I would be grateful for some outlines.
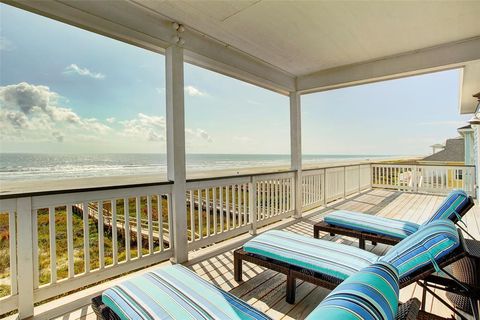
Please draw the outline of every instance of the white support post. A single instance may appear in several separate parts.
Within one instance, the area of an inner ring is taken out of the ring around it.
[[[166,49],[166,117],[167,139],[167,167],[168,179],[174,182],[172,188],[172,202],[173,231],[173,262],[178,263],[182,263],[188,260],[188,247],[187,224],[186,201],[186,174],[185,151],[185,127],[184,104],[184,91],[183,48],[173,45]]]
[[[290,130],[291,152],[291,169],[296,171],[295,178],[295,210],[294,217],[298,218],[302,216],[302,158],[301,135],[301,107],[300,96],[298,92],[291,92],[289,96],[290,98]]]
[[[17,241],[17,279],[11,279],[18,282],[18,310],[20,319],[24,319],[33,316],[34,312],[33,290],[34,286],[33,248],[34,245],[39,245],[33,243],[33,237],[31,197],[17,198],[17,233],[19,236],[20,241]]]

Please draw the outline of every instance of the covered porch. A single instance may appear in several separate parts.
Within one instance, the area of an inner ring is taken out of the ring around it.
[[[312,224],[329,211],[340,208],[414,221],[424,221],[447,191],[460,187],[472,195],[478,194],[478,154],[475,155],[475,166],[439,167],[434,170],[415,165],[390,165],[367,162],[308,170],[302,166],[301,96],[309,93],[456,68],[463,69],[460,91],[459,113],[474,113],[480,73],[480,27],[478,21],[479,4],[475,2],[437,4],[432,15],[417,14],[430,11],[435,4],[417,4],[423,8],[387,2],[376,8],[372,2],[348,7],[341,3],[322,4],[287,2],[277,6],[266,1],[216,4],[210,1],[204,8],[179,2],[136,1],[43,1],[7,0],[7,4],[165,55],[166,77],[166,115],[168,174],[166,179],[133,184],[77,186],[59,189],[5,191],[0,196],[0,213],[8,215],[10,272],[8,294],[0,299],[1,312],[19,311],[12,317],[48,319],[93,317],[88,300],[129,272],[138,272],[172,262],[186,264],[201,276],[247,301],[275,318],[303,318],[326,294],[326,290],[304,283],[298,283],[298,301],[294,306],[284,303],[284,277],[251,265],[244,270],[249,280],[239,284],[233,281],[232,250],[254,235],[270,228],[279,228],[312,236]],[[221,177],[187,179],[185,161],[184,62],[193,64],[288,96],[290,101],[290,128],[291,162],[288,170]],[[478,209],[474,208],[466,218],[469,230],[475,237],[479,235]],[[445,317],[449,311],[430,298],[426,309]],[[461,185],[452,185],[446,178],[452,169],[461,172]],[[402,290],[402,300],[421,293],[418,287]],[[326,239],[354,244],[351,239],[324,235]],[[386,250],[386,246],[378,245],[367,248],[380,254]],[[60,229],[65,233],[61,245],[57,243],[55,235]],[[475,141],[477,154],[480,130],[475,127]],[[410,36],[391,40],[391,33]],[[391,14],[397,14],[399,23],[391,23]],[[461,20],[460,28],[450,28],[450,24]],[[237,23],[231,17],[242,18]],[[345,24],[348,29],[336,29]]]

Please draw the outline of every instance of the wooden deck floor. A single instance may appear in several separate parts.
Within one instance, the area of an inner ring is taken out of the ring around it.
[[[248,263],[244,264],[244,282],[238,284],[233,278],[233,249],[221,251],[208,258],[195,261],[188,266],[202,277],[220,287],[232,293],[275,319],[304,319],[311,311],[330,291],[298,280],[296,304],[290,305],[285,302],[285,276]],[[375,189],[329,205],[298,220],[283,229],[292,232],[309,236],[313,236],[313,224],[322,219],[325,214],[333,210],[342,209],[364,212],[376,215],[419,222],[424,221],[442,201],[444,197],[406,193]],[[464,220],[473,236],[480,236],[480,209],[476,205],[467,215]],[[56,319],[95,319],[91,306],[87,305],[79,309],[74,310]],[[427,311],[446,317],[452,313],[449,309],[429,295],[427,301]],[[405,301],[412,297],[421,297],[421,289],[414,284],[401,290],[400,300]],[[326,234],[321,234],[323,239],[358,246],[358,241],[341,236],[331,237]],[[367,249],[379,255],[383,254],[390,247],[385,245],[372,246],[367,243]],[[436,291],[440,296],[444,296],[444,292]]]

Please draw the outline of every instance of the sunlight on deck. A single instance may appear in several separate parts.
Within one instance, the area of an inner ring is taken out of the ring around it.
[[[245,281],[240,283],[234,282],[233,271],[233,250],[226,250],[188,266],[202,277],[223,289],[227,290],[275,319],[303,319],[312,311],[327,294],[329,290],[301,281],[297,281],[297,291],[296,302],[293,306],[285,302],[285,275],[245,262],[243,272]],[[442,196],[425,195],[375,189],[352,196],[345,200],[341,200],[330,204],[325,208],[307,214],[302,218],[282,229],[292,232],[313,237],[313,224],[321,220],[324,214],[336,209],[359,211],[387,217],[408,220],[419,223],[423,222],[443,200]],[[464,218],[469,232],[475,237],[480,236],[480,228],[479,207],[474,207]],[[445,317],[450,316],[451,311],[430,295],[427,295],[427,302],[426,311]],[[56,319],[96,319],[91,307],[87,305],[62,316]],[[421,298],[421,288],[415,283],[401,290],[400,295],[400,300],[405,301],[413,297]],[[332,237],[327,234],[323,233],[320,238],[332,241],[358,246],[358,240],[339,236]],[[367,242],[367,249],[379,255],[383,254],[388,250],[389,246],[381,244],[373,246]],[[445,292],[438,290],[434,292],[445,298]]]

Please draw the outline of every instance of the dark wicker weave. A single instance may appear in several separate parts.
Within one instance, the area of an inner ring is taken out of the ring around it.
[[[302,268],[280,261],[244,251],[241,247],[234,251],[234,277],[237,282],[242,281],[242,261],[250,262],[287,275],[286,301],[292,305],[295,301],[296,279],[304,280],[308,282],[328,289],[332,289],[339,285],[343,280],[311,270]],[[460,243],[459,247],[451,253],[441,259],[438,263],[441,269],[461,259],[467,255],[467,251],[465,251],[465,243],[461,231],[459,231]],[[435,272],[433,265],[427,265],[414,273],[400,280],[400,289],[420,280],[424,279]]]
[[[421,320],[454,320],[454,317],[446,318],[433,314],[423,311],[419,311],[416,319]]]
[[[102,320],[120,320],[119,316],[113,312],[113,310],[106,306],[102,301],[102,296],[100,295],[93,298],[92,299],[92,308],[97,316],[97,319]]]
[[[395,245],[403,239],[362,231],[360,231],[348,228],[331,225],[324,221],[321,221],[314,225],[314,237],[319,238],[320,231],[326,232],[333,236],[337,234],[355,238],[359,239],[359,246],[361,249],[365,249],[365,241],[371,241],[373,245],[380,243],[391,245]],[[474,206],[474,202],[473,198],[469,195],[468,202],[463,211],[458,214],[462,217]],[[454,223],[459,222],[457,218],[452,219]]]
[[[400,304],[395,319],[398,320],[413,320],[417,319],[417,317],[420,307],[421,303],[420,302],[417,298],[413,298],[402,304]]]
[[[472,289],[469,293],[470,298],[474,297],[477,301],[477,305],[480,298],[480,242],[473,240],[467,239],[466,243],[469,249],[469,253],[468,256],[458,261],[452,265],[452,273],[455,278]],[[464,294],[455,293],[451,292],[447,292],[447,297],[455,307],[469,314],[473,314],[469,298]]]

